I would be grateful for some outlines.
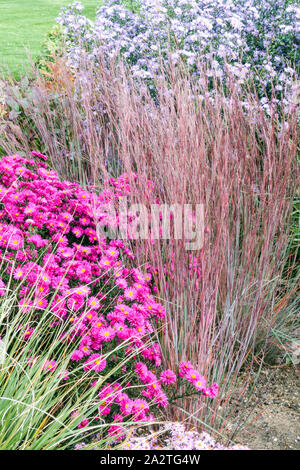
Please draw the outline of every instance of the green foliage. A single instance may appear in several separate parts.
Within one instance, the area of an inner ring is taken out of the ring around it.
[[[60,340],[64,330],[64,326],[53,328],[53,314],[47,308],[40,320],[36,324],[34,334],[24,339],[30,321],[29,317],[27,325],[21,325],[24,321],[24,313],[19,309],[16,294],[11,292],[0,299],[0,450],[33,450],[70,449],[84,438],[85,442],[91,441],[94,448],[105,449],[112,441],[107,434],[107,426],[102,419],[81,429],[77,428],[83,417],[88,418],[97,412],[99,406],[98,387],[91,387],[89,374],[76,373],[80,366],[74,369],[67,380],[63,380],[73,346]],[[124,360],[104,375],[99,375],[98,386],[103,386],[125,365],[130,358],[124,354]],[[42,366],[55,354],[59,365],[56,370],[50,372]],[[118,345],[110,354],[124,353]],[[129,427],[133,424],[129,421],[125,424]],[[124,378],[127,384],[128,374]]]

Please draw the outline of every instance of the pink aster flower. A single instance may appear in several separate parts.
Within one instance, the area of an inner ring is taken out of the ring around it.
[[[92,269],[90,263],[84,262],[80,264],[76,269],[76,273],[80,282],[83,282],[88,283],[91,281],[92,277]]]
[[[32,306],[33,305],[32,300],[24,298],[20,300],[19,305],[20,309],[25,312],[27,312],[31,310]]]
[[[81,344],[79,348],[79,351],[81,351],[83,355],[84,356],[82,357],[87,356],[91,353],[91,350],[88,344]]]
[[[81,309],[84,305],[84,297],[79,295],[74,294],[68,298],[67,303],[68,308],[73,311],[77,311]]]
[[[99,412],[101,416],[106,416],[111,413],[111,408],[110,404],[105,403],[107,402],[102,402],[99,406]]]
[[[139,378],[145,383],[146,383],[146,380],[148,373],[149,372],[147,367],[146,364],[142,363],[143,362],[138,362],[135,367],[135,371]]]
[[[136,415],[140,415],[148,412],[149,410],[149,406],[146,400],[141,399],[137,399],[133,401],[133,405],[132,409],[134,414]]]
[[[116,332],[117,337],[124,340],[127,339],[130,335],[129,327],[128,327],[123,323],[115,323],[113,328]]]
[[[98,338],[102,341],[107,342],[111,340],[115,337],[116,333],[114,329],[111,327],[103,327],[105,328],[100,328],[98,334]]]
[[[6,287],[5,283],[0,279],[0,296],[4,296],[5,295]]]
[[[123,394],[124,396],[120,404],[120,409],[121,413],[125,416],[130,415],[132,411],[133,403],[126,394]]]
[[[87,217],[83,217],[79,220],[81,224],[81,225],[86,226],[90,225],[91,222],[89,218]]]
[[[116,425],[112,425],[109,429],[108,431],[108,435],[111,437],[114,437],[116,442],[122,441],[125,437],[126,435],[124,427]]]
[[[144,278],[146,282],[150,282],[152,278],[151,272],[150,274],[149,272],[145,274],[144,277]]]
[[[194,386],[196,383],[196,382],[201,381],[202,378],[198,371],[192,369],[188,371],[185,377],[187,381],[191,382]]]
[[[77,362],[83,358],[84,356],[84,354],[82,350],[77,350],[73,351],[73,352],[70,358],[70,359]]]
[[[116,249],[112,247],[110,248],[105,252],[108,258],[114,259],[118,258],[119,254],[119,251]]]
[[[150,292],[149,286],[148,288],[145,284],[141,283],[140,284],[139,282],[134,284],[134,288],[135,288],[139,295],[144,294],[146,294]]]
[[[203,390],[203,394],[211,398],[216,398],[218,396],[219,388],[218,384],[214,383],[212,383],[214,384],[210,387]]]
[[[71,412],[70,416],[72,420],[75,420],[79,415],[80,414],[79,410],[78,410]]]
[[[112,260],[107,257],[103,257],[103,259],[102,257],[99,263],[100,268],[105,269],[109,269],[111,268],[113,264]]]
[[[41,285],[37,285],[35,289],[36,296],[39,298],[47,296],[50,290],[48,285],[42,284]]]
[[[58,253],[65,259],[69,259],[73,258],[74,254],[74,250],[70,248],[66,247],[61,247],[58,249]]]
[[[57,243],[59,247],[66,247],[68,245],[68,241],[67,237],[61,234],[61,233],[57,233],[52,236],[52,240]]]
[[[84,314],[84,319],[90,324],[92,324],[98,320],[98,316],[96,311],[94,310],[89,310],[88,312]],[[102,324],[99,326],[103,326],[103,322]]]
[[[124,289],[126,289],[128,285],[127,281],[125,281],[127,280],[123,278],[119,278],[117,279],[116,280],[116,284],[119,288]]]
[[[116,413],[113,417],[113,421],[121,422],[124,421],[124,417],[119,413]]]
[[[41,310],[45,310],[48,304],[47,300],[44,298],[39,298],[41,299],[37,299],[34,306],[36,307],[34,308]]]
[[[15,268],[13,276],[15,280],[22,279],[24,277],[25,273],[24,269],[23,269],[20,267],[16,269]]]
[[[98,380],[94,380],[96,381],[91,382],[90,386],[93,387],[94,387],[98,384]]]
[[[181,377],[185,377],[188,371],[193,369],[193,367],[190,361],[184,361],[179,363],[179,376]]]
[[[124,297],[128,300],[135,300],[137,296],[137,292],[135,288],[127,288],[124,293]]]
[[[31,328],[29,328],[26,330],[25,331],[23,335],[24,340],[25,340],[29,339],[32,335],[34,333],[35,329]]]
[[[24,244],[24,241],[22,236],[20,235],[16,235],[16,234],[12,236],[11,236],[9,240],[8,246],[12,249],[18,249],[16,250],[23,248]]]
[[[40,280],[43,284],[49,285],[51,283],[51,279],[50,275],[44,272],[45,273],[41,273]]]
[[[38,248],[42,247],[48,244],[48,240],[44,240],[39,234],[34,234],[30,236],[27,239],[28,242],[32,243]]]
[[[132,275],[134,279],[137,283],[141,283],[144,284],[145,282],[145,280],[144,276],[139,270],[134,268],[133,270],[132,268]]]
[[[76,296],[82,297],[86,297],[89,293],[90,292],[90,288],[87,286],[81,286],[79,287],[74,290],[74,294],[76,294]]]
[[[79,238],[83,235],[83,231],[79,226],[75,226],[72,230],[72,233],[78,238]]]
[[[69,371],[67,370],[64,371],[58,374],[59,378],[60,376],[62,380],[65,381],[69,379]]]
[[[112,393],[113,389],[111,385],[107,385],[102,388],[101,389],[98,394],[99,398],[103,399],[105,398]]]
[[[88,299],[87,303],[88,305],[91,309],[95,309],[96,310],[100,308],[100,303],[98,299],[95,297],[93,296],[89,298]]]
[[[206,379],[202,376],[200,374],[196,380],[197,381],[193,381],[193,385],[194,385],[196,389],[201,391],[205,389],[206,385]]]
[[[165,408],[168,406],[168,399],[166,394],[161,390],[158,390],[160,391],[156,394],[154,399],[157,404],[162,407]]]
[[[118,279],[119,278],[121,278],[123,274],[123,270],[119,268],[114,268],[114,277]]]
[[[86,417],[85,419],[81,421],[78,425],[78,428],[83,428],[87,426],[88,426],[89,422],[89,421]]]

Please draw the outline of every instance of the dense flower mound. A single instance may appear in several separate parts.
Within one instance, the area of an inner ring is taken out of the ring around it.
[[[188,0],[143,0],[132,4],[136,7],[130,10],[126,5],[116,0],[107,0],[98,10],[95,24],[81,14],[83,8],[80,2],[75,2],[69,7],[63,9],[57,21],[63,26],[67,36],[67,46],[71,64],[77,67],[81,59],[83,49],[88,50],[88,59],[96,62],[101,48],[110,58],[119,50],[124,58],[130,65],[133,76],[148,79],[152,78],[159,68],[161,54],[165,57],[170,55],[175,64],[180,57],[193,69],[199,60],[209,64],[208,75],[224,76],[224,61],[232,74],[242,83],[251,78],[255,78],[263,96],[265,89],[276,79],[276,88],[280,93],[288,84],[291,88],[294,78],[290,64],[299,61],[298,51],[300,10],[296,3],[286,0]]]
[[[210,450],[249,450],[247,447],[237,444],[227,447],[217,442],[214,438],[204,431],[200,432],[187,430],[183,423],[165,423],[162,433],[157,433],[153,432],[148,435],[138,436],[136,434],[129,438],[123,449],[132,450]]]
[[[241,445],[242,444],[234,444],[228,447],[225,446],[217,442],[214,438],[204,431],[200,432],[187,430],[183,423],[174,423],[170,422],[165,424],[160,432],[153,432],[146,433],[142,430],[142,435],[136,432],[128,436],[122,448],[126,450],[249,450],[249,448]],[[86,443],[82,442],[75,445],[75,450],[80,450],[86,447]]]
[[[108,202],[113,202],[129,190],[126,177],[122,176],[117,180],[110,180],[108,187],[99,194],[84,190],[79,184],[59,180],[58,175],[47,167],[44,156],[32,151],[34,158],[24,158],[18,155],[3,157],[0,162],[0,295],[4,296],[9,291],[15,292],[18,298],[19,308],[24,314],[24,324],[19,327],[25,341],[34,334],[36,321],[47,312],[53,315],[51,326],[55,332],[59,326],[64,325],[61,341],[71,347],[70,361],[67,370],[61,372],[64,382],[81,371],[90,377],[91,386],[96,386],[99,399],[99,414],[94,419],[105,418],[106,422],[148,421],[153,419],[153,413],[168,405],[167,391],[172,389],[172,400],[175,394],[174,389],[180,381],[185,381],[194,394],[197,390],[204,399],[215,398],[218,393],[218,385],[207,386],[205,378],[188,362],[179,363],[176,374],[170,370],[161,370],[161,354],[159,345],[154,338],[159,322],[165,318],[165,311],[162,305],[155,300],[150,265],[141,270],[131,266],[135,257],[122,240],[108,238],[104,229],[113,228],[115,223],[105,209]],[[44,373],[49,375],[60,368],[59,358],[50,356],[42,367]],[[102,376],[115,368],[116,372],[112,373],[109,382],[99,384]],[[123,438],[119,426],[112,426],[108,433]],[[83,428],[89,424],[89,419],[83,416],[79,426]],[[128,372],[126,390],[121,382]],[[28,357],[28,366],[39,359]]]

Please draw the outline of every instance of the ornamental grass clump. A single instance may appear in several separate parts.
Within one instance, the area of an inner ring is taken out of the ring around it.
[[[160,426],[158,431],[151,431],[143,429],[138,429],[129,434],[126,440],[119,444],[118,449],[125,450],[151,450],[155,451],[178,450],[250,450],[249,448],[238,443],[236,444],[232,442],[226,445],[222,444],[214,439],[211,435],[204,431],[199,432],[195,429],[190,430],[181,422],[167,422]],[[79,450],[93,448],[93,444],[88,445],[83,441],[74,446],[74,450]]]
[[[249,450],[249,448],[240,444],[232,444],[226,446],[217,441],[209,434],[203,431],[199,433],[197,430],[188,430],[183,423],[175,422],[174,423],[170,422],[165,424],[160,432],[160,433],[153,432],[143,435],[133,434],[124,444],[123,448],[126,450],[205,450]]]
[[[188,409],[193,420],[202,425],[201,420],[218,429],[224,428],[230,416],[230,398],[240,371],[263,361],[272,343],[277,342],[277,332],[283,319],[290,336],[295,336],[299,316],[290,315],[290,309],[295,300],[299,271],[297,267],[297,252],[290,251],[293,202],[297,192],[298,176],[297,147],[300,140],[296,105],[278,115],[275,108],[269,116],[259,107],[259,98],[249,90],[245,101],[234,79],[226,81],[227,96],[216,79],[214,87],[214,100],[210,97],[209,86],[203,72],[201,85],[190,76],[171,66],[168,73],[156,80],[157,102],[153,100],[149,92],[126,73],[114,88],[118,100],[111,112],[111,121],[117,123],[116,128],[118,151],[126,172],[133,168],[145,184],[137,184],[131,179],[133,201],[147,203],[146,183],[149,179],[153,184],[153,200],[169,205],[204,204],[204,224],[203,245],[197,250],[187,251],[185,239],[176,240],[175,234],[168,240],[139,240],[135,251],[141,263],[147,260],[153,269],[153,279],[167,307],[168,330],[160,339],[164,362],[171,370],[175,363],[188,358],[204,375],[220,384],[220,394],[209,411],[202,409],[196,397],[192,399],[183,396],[180,411],[177,402],[173,410],[175,416],[182,419]]]
[[[97,394],[98,405],[94,414],[82,415],[78,427],[83,428],[98,420],[106,422],[143,423],[152,422],[168,404],[168,394],[176,395],[177,380],[185,382],[188,389],[201,395],[204,402],[216,397],[218,392],[217,383],[209,387],[204,378],[190,363],[176,365],[178,376],[171,370],[163,370],[161,366],[161,352],[156,337],[166,316],[165,310],[155,297],[150,267],[146,264],[140,269],[131,266],[135,256],[123,240],[107,238],[104,231],[115,226],[106,209],[107,203],[119,199],[126,189],[126,177],[110,180],[102,192],[96,194],[83,189],[79,184],[59,180],[56,172],[48,168],[43,154],[32,152],[33,158],[24,158],[17,154],[1,158],[0,164],[0,187],[1,213],[0,236],[0,295],[4,298],[11,292],[15,294],[18,311],[23,314],[19,316],[16,332],[16,338],[26,351],[27,340],[34,340],[43,346],[48,355],[44,361],[32,354],[26,358],[27,366],[31,367],[37,363],[42,374],[59,374],[61,381],[80,380],[83,375]],[[108,430],[108,435],[120,439],[125,436],[125,430],[115,423]],[[6,330],[14,320],[14,308],[1,326],[1,336],[5,336]],[[51,315],[46,338],[37,326]],[[64,351],[64,362],[51,342],[52,336],[58,338],[57,348]],[[58,405],[65,400],[57,394]]]

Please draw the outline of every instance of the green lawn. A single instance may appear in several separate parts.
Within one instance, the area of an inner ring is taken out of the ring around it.
[[[41,42],[43,42],[45,35],[52,27],[61,7],[71,4],[73,0],[0,0],[0,65],[6,65],[13,73],[18,75],[23,73],[28,65],[28,56],[26,50],[29,50],[31,57],[35,57],[39,53]],[[96,8],[102,3],[101,0],[80,0],[85,7],[84,12],[92,20],[95,16]]]

